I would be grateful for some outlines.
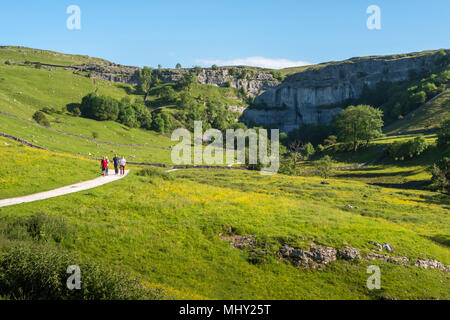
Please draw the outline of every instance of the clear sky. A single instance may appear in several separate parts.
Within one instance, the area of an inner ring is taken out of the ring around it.
[[[124,65],[173,67],[179,61],[185,68],[196,65],[207,66],[211,64],[254,64],[270,67],[282,67],[301,64],[305,62],[316,63],[359,56],[409,52],[443,48],[450,48],[450,0],[341,0],[184,0],[167,0],[163,1],[143,0],[54,0],[2,1],[0,12],[0,45],[18,45],[69,53],[84,54],[107,59]],[[365,24],[369,16],[365,10],[371,5],[377,5],[381,10],[381,30],[369,30]],[[77,5],[81,10],[81,30],[69,30],[65,24],[70,14],[66,13],[68,5]]]

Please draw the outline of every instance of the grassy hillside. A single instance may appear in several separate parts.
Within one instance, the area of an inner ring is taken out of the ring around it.
[[[0,170],[0,199],[20,196],[45,191],[86,180],[92,179],[100,175],[99,166],[96,162],[83,160],[72,156],[62,155],[40,150],[32,149],[12,140],[0,137],[0,158],[3,159],[2,164],[2,170]]]
[[[98,58],[94,58],[82,55],[65,54],[48,50],[35,49],[31,48],[24,47],[10,46],[0,46],[0,61],[16,61],[23,62],[27,61],[34,62],[39,62],[47,64],[62,65],[66,65],[85,64],[91,62],[101,63],[106,61]]]
[[[390,134],[420,130],[430,130],[439,128],[442,121],[450,116],[450,91],[446,91],[439,97],[407,115],[405,118],[385,128],[385,132]]]
[[[284,244],[306,248],[313,242],[338,248],[346,245],[359,248],[363,256],[376,250],[368,241],[392,244],[394,250],[390,255],[407,257],[413,261],[418,258],[433,258],[448,264],[450,260],[448,248],[435,240],[450,232],[447,214],[448,201],[431,192],[401,190],[377,187],[354,181],[330,180],[330,185],[323,185],[320,178],[285,177],[280,175],[269,177],[250,172],[187,170],[164,174],[136,175],[136,171],[121,181],[95,189],[62,197],[0,209],[3,222],[23,218],[40,212],[63,219],[74,231],[61,239],[63,249],[119,270],[139,276],[148,287],[162,289],[179,297],[189,298],[260,299],[365,299],[383,296],[399,298],[433,298],[448,299],[450,293],[442,271],[420,269],[375,261],[348,262],[340,260],[332,263],[322,270],[307,270],[299,269],[278,258],[274,253]],[[383,290],[371,292],[365,287],[366,267],[371,264],[381,265]],[[250,248],[242,250],[234,248],[221,234],[235,234],[256,239],[257,259],[251,258],[254,253]],[[42,178],[49,175],[49,171],[42,171]],[[348,203],[358,209],[346,209]]]

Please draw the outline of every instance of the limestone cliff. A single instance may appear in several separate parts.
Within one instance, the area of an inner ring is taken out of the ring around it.
[[[309,124],[320,123],[329,123],[335,115],[342,110],[338,108],[325,108],[324,106],[334,105],[349,99],[356,99],[361,96],[364,86],[372,88],[381,81],[395,82],[407,80],[413,72],[419,74],[432,68],[435,63],[437,51],[432,51],[411,54],[354,58],[340,62],[335,62],[312,66],[301,72],[290,75],[279,85],[269,89],[255,99],[255,103],[262,107],[244,110],[244,119],[265,125],[274,125],[285,131],[289,131],[303,123]],[[449,55],[450,50],[446,50]]]

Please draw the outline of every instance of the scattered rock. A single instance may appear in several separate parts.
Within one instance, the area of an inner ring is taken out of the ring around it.
[[[383,247],[381,244],[371,241],[369,241],[369,244],[371,244],[375,246],[380,251],[382,251]]]
[[[345,207],[345,208],[352,209],[354,209],[352,208],[354,207],[349,204],[348,203]]]
[[[393,250],[390,244],[388,243],[387,243],[383,245],[383,249],[389,252],[393,251]]]
[[[337,258],[337,250],[334,248],[320,245],[316,245],[310,249],[310,253],[312,258],[315,262],[320,263],[327,264],[336,260]]]
[[[386,262],[393,263],[398,265],[405,266],[409,265],[410,261],[407,257],[396,257],[375,253],[369,253],[366,255],[366,259],[371,261],[376,260],[380,260]]]
[[[321,184],[327,185],[330,184],[329,181],[321,181]]]
[[[225,241],[229,241],[230,242],[230,246],[239,249],[244,249],[248,247],[252,247],[252,249],[255,245],[255,243],[253,239],[249,237],[238,235],[232,235],[230,236],[221,236],[221,239]]]
[[[315,269],[320,268],[325,265],[336,260],[337,258],[337,250],[334,248],[321,245],[314,244],[309,250],[304,250],[300,248],[295,248],[285,244],[280,248],[279,252],[283,258],[288,260],[294,265],[298,267],[305,268],[310,268]]]
[[[344,246],[344,247],[338,250],[338,258],[345,260],[352,260],[361,259],[360,253],[358,249],[346,246]]]
[[[413,266],[427,269],[438,269],[442,271],[450,271],[450,266],[445,266],[439,261],[432,259],[418,259],[415,265]]]

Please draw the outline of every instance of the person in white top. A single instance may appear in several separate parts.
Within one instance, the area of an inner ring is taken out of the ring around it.
[[[122,156],[119,162],[120,164],[120,174],[123,175],[124,175],[126,163],[126,158],[125,160],[124,156]]]

